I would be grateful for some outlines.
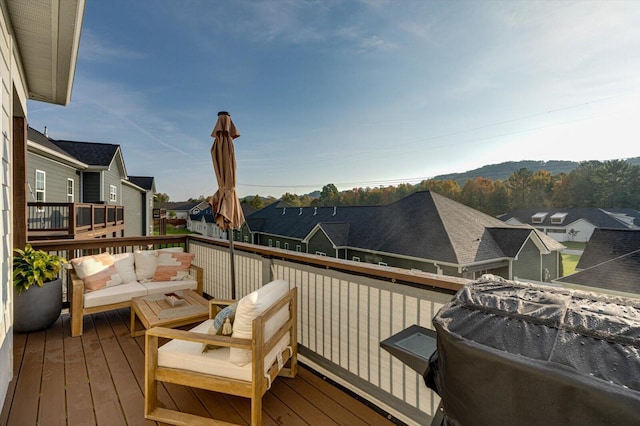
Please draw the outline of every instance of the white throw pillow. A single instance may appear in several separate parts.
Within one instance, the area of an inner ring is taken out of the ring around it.
[[[252,338],[252,321],[282,297],[290,290],[288,282],[283,280],[277,280],[269,283],[257,290],[245,296],[239,301],[234,320],[232,337],[248,339]],[[289,318],[289,305],[287,304],[268,320],[265,326],[264,341],[269,340]],[[251,362],[251,351],[237,348],[231,348],[229,357],[229,361],[237,365],[242,366]]]
[[[135,271],[137,280],[141,282],[147,282],[152,279],[156,269],[157,265],[157,259],[158,253],[154,250],[149,250],[147,251],[136,251],[134,254]]]
[[[129,283],[137,280],[134,263],[134,253],[122,253],[120,254],[111,255],[114,261],[114,265],[121,277],[124,283]]]

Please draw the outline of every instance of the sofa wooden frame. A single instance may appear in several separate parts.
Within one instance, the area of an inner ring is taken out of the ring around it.
[[[204,389],[244,397],[251,399],[251,425],[262,425],[262,397],[269,388],[272,381],[278,376],[293,378],[297,375],[297,289],[295,287],[252,321],[252,339],[243,339],[158,327],[147,330],[146,335],[145,360],[145,418],[175,425],[210,425],[229,424],[214,419],[160,407],[157,400],[157,383],[163,382]],[[252,381],[246,381],[233,379],[211,373],[207,374],[185,370],[158,366],[158,346],[160,338],[184,340],[250,350],[252,354]],[[264,328],[267,320],[276,314],[285,305],[289,303],[289,319],[268,342],[264,340]],[[270,352],[283,336],[290,332],[290,348],[285,348],[282,352],[282,363],[275,362],[268,370],[268,379],[265,375],[264,357]],[[229,304],[235,301],[212,299],[209,305]]]
[[[84,283],[78,276],[73,268],[69,270],[69,289],[68,298],[70,305],[69,309],[71,320],[71,333],[73,337],[82,335],[83,331],[83,317],[90,314],[108,311],[122,308],[131,307],[131,300],[116,303],[84,308]],[[197,289],[195,290],[199,295],[203,295],[203,269],[195,265],[190,265],[190,272],[195,278],[197,282]]]

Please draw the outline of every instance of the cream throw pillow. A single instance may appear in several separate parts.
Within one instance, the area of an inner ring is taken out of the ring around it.
[[[252,338],[252,322],[257,316],[261,314],[283,296],[290,290],[288,282],[283,280],[277,280],[269,283],[257,290],[245,296],[239,301],[234,320],[232,337],[249,339]],[[289,318],[289,305],[287,304],[268,320],[265,326],[264,341],[269,340]],[[251,362],[251,351],[237,348],[230,348],[229,361],[240,366],[243,366]]]
[[[122,253],[120,254],[111,255],[114,261],[114,264],[124,283],[128,283],[138,280],[135,271],[134,253]]]

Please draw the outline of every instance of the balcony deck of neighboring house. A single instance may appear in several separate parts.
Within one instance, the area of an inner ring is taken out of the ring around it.
[[[61,239],[79,239],[109,236],[123,236],[125,224],[124,219],[124,206],[90,203],[79,203],[29,202],[27,213],[27,233],[30,240]]]
[[[412,425],[429,424],[438,409],[439,397],[424,384],[424,378],[380,347],[380,342],[414,324],[430,328],[433,316],[467,280],[264,247],[235,242],[236,297],[240,298],[273,279],[284,279],[298,288],[298,347],[299,373],[294,379],[278,378],[263,399],[263,424],[333,424],[364,425],[405,424]],[[0,417],[0,424],[154,424],[144,419],[144,337],[130,338],[129,307],[113,311],[84,316],[84,334],[78,337],[70,337],[70,317],[66,312],[49,330],[26,334],[14,334],[14,375]],[[115,253],[145,249],[181,246],[195,255],[193,263],[203,268],[204,294],[216,298],[231,299],[229,245],[225,240],[189,235],[97,239],[30,241],[35,247],[70,258],[108,250]],[[249,424],[250,400],[166,384],[161,387],[160,399],[164,404],[203,415],[214,412],[228,421]]]

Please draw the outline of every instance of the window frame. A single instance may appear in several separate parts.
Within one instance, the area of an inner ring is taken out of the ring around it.
[[[42,170],[36,169],[35,173],[34,197],[36,202],[46,202],[46,172]],[[42,181],[42,188],[39,188],[39,183],[40,181],[39,176],[42,176],[41,183]],[[42,198],[43,199],[39,199],[40,193]]]
[[[72,203],[74,202],[75,192],[75,183],[74,179],[70,178],[67,178],[67,188],[66,186],[67,192],[67,202]]]

